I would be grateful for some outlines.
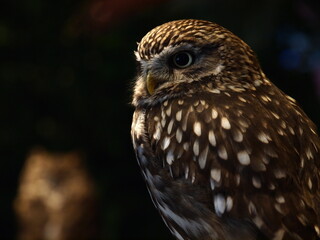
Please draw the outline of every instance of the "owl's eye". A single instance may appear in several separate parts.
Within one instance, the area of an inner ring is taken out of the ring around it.
[[[189,52],[183,51],[184,52],[179,52],[173,55],[172,60],[173,66],[179,68],[185,68],[189,66],[193,63],[193,57]]]

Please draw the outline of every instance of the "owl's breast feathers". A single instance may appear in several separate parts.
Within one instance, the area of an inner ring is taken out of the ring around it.
[[[154,202],[172,233],[179,239],[318,239],[320,220],[318,216],[320,209],[319,178],[320,144],[314,125],[292,99],[269,83],[254,90],[236,91],[232,88],[216,91],[205,91],[178,97],[169,98],[157,104],[137,107],[132,124],[132,136],[138,160]]]

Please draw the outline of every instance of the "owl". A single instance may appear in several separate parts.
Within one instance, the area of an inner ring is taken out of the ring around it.
[[[14,203],[14,206],[17,217],[19,228],[17,239],[22,240],[91,240],[97,238],[98,229],[97,198],[94,185],[85,168],[80,155],[76,152],[64,153],[51,153],[39,148],[33,150],[27,159],[21,175],[18,193]]]
[[[155,28],[143,37],[135,53],[139,68],[133,91],[132,104],[135,108],[132,124],[131,133],[136,156],[151,197],[163,220],[176,239],[183,240],[311,240],[320,239],[320,191],[319,186],[320,142],[315,125],[300,108],[295,100],[278,89],[264,74],[254,53],[248,45],[228,30],[212,22],[190,19],[169,22]]]

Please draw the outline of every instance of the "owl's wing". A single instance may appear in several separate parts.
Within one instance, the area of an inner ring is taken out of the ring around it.
[[[159,168],[156,174],[172,182],[179,183],[174,186],[180,190],[175,192],[187,193],[179,201],[187,196],[193,196],[216,216],[216,221],[231,222],[238,219],[252,219],[253,224],[268,238],[281,239],[288,234],[288,239],[315,239],[319,230],[319,220],[314,213],[319,211],[319,155],[320,143],[312,123],[294,102],[284,95],[276,96],[260,95],[259,99],[254,95],[232,92],[232,98],[229,92],[223,92],[224,96],[217,96],[213,93],[165,101],[160,107],[152,107],[146,113],[146,131],[148,136],[153,157]]]

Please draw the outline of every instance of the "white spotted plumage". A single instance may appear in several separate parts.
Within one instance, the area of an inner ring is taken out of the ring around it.
[[[197,20],[182,20],[168,23],[154,29],[143,38],[139,45],[136,54],[142,69],[137,79],[132,103],[136,109],[134,114],[131,133],[135,150],[144,177],[153,200],[167,226],[177,239],[233,240],[237,239],[258,240],[307,239],[314,240],[320,238],[320,190],[320,141],[314,125],[291,97],[286,95],[270,82],[262,71],[251,49],[242,41],[227,30],[213,23]],[[174,67],[173,56],[186,52],[194,58],[191,65],[186,67]]]
[[[239,151],[237,154],[238,161],[243,165],[249,165],[250,163],[250,157],[247,151],[245,150],[241,150],[243,151]]]

